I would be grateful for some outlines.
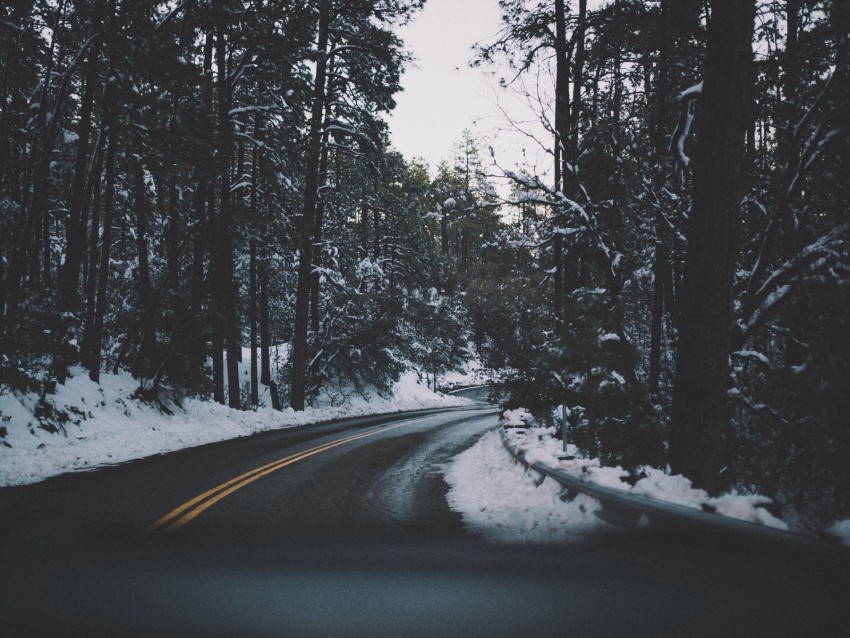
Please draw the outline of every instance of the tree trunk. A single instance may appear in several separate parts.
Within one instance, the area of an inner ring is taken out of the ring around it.
[[[216,402],[225,404],[224,389],[224,356],[222,308],[221,274],[221,252],[218,247],[220,236],[217,226],[215,213],[216,199],[214,184],[211,183],[208,192],[208,221],[212,240],[210,249],[209,288],[211,298],[209,308],[210,326],[211,354],[213,373],[213,395]]]
[[[180,278],[180,246],[179,242],[181,234],[180,229],[180,220],[178,203],[177,174],[175,169],[170,178],[168,207],[167,214],[166,243],[167,263],[167,288],[176,299]]]
[[[209,228],[209,220],[206,213],[207,199],[207,185],[205,177],[199,176],[195,189],[194,200],[194,223],[192,269],[190,298],[192,321],[199,321],[202,303],[204,296],[204,268],[207,245],[207,236]]]
[[[651,84],[647,81],[647,91],[653,98],[654,103],[651,121],[651,130],[653,153],[650,168],[654,190],[658,193],[662,192],[667,180],[665,157],[669,148],[664,131],[668,123],[669,76],[670,52],[673,36],[671,32],[670,3],[676,0],[662,0],[659,10],[659,21],[657,30],[660,40],[658,44],[659,54],[656,77],[656,84],[653,92]],[[668,259],[666,221],[661,210],[655,212],[655,250],[653,268],[654,277],[653,286],[653,301],[650,330],[649,373],[648,381],[650,393],[654,395],[658,393],[660,385],[663,326],[665,303],[665,287],[669,272]],[[650,56],[647,56],[646,67],[651,68]],[[672,313],[672,306],[668,305],[667,311]]]
[[[648,383],[650,393],[654,395],[658,393],[660,385],[663,319],[664,313],[664,300],[667,260],[666,245],[661,233],[661,226],[663,222],[659,221],[656,225],[657,229],[657,235],[653,267],[654,280],[653,285],[653,305],[651,318],[649,364],[649,374]],[[657,216],[661,217],[660,211]]]
[[[112,228],[114,213],[115,154],[117,142],[117,137],[110,122],[106,122],[109,140],[105,161],[104,216],[101,243],[97,293],[93,330],[91,339],[89,377],[94,383],[99,383],[99,378],[101,363],[102,337],[106,310],[106,299],[108,288]]]
[[[564,279],[563,266],[564,261],[562,248],[563,240],[563,235],[556,230],[553,239],[553,257],[555,270],[554,283],[553,308],[556,321],[556,325],[564,319],[563,304]]]
[[[577,170],[576,163],[578,159],[579,135],[579,123],[581,112],[581,95],[584,79],[585,39],[587,20],[587,0],[579,0],[579,9],[575,34],[574,33],[576,50],[573,77],[573,90],[570,121],[571,129],[570,139],[567,156],[564,160],[573,166],[573,171]],[[574,197],[578,195],[578,187],[574,182],[575,176],[571,182]],[[568,181],[570,178],[565,174],[563,178]]]
[[[380,235],[380,212],[379,208],[372,206],[373,220],[373,260],[377,263],[381,256]]]
[[[227,73],[227,62],[225,30],[225,14],[220,0],[216,0],[213,4],[217,22],[216,55],[218,88],[219,124],[218,164],[220,195],[219,234],[219,287],[222,296],[223,332],[220,338],[227,347],[227,370],[228,404],[231,408],[241,408],[241,403],[238,368],[239,358],[239,332],[233,257],[233,213],[230,202],[230,178],[229,163],[232,144],[232,136],[229,112],[229,89]]]
[[[697,485],[715,493],[723,486],[724,438],[727,419],[726,394],[728,383],[729,335],[732,324],[732,284],[736,253],[735,234],[740,204],[744,141],[749,107],[754,17],[754,0],[713,0],[704,73],[701,115],[698,125],[699,142],[694,163],[694,194],[688,229],[688,246],[681,302],[681,318],[673,398],[669,458],[672,471],[688,476]]]
[[[320,195],[317,203],[313,247],[314,253],[313,257],[314,265],[314,270],[321,265],[325,200],[324,195]],[[311,298],[311,328],[314,334],[318,333],[320,329],[320,285],[321,277],[319,272],[313,272],[310,292]],[[329,113],[326,106],[326,112],[324,122],[320,165],[319,169],[322,183],[326,181],[328,169],[329,153],[329,132],[327,128]],[[327,103],[331,99],[326,99]]]
[[[570,96],[569,92],[570,72],[570,57],[567,50],[566,19],[566,8],[564,0],[555,0],[555,11],[556,33],[555,44],[556,62],[555,129],[555,184],[556,190],[563,191],[565,187],[564,180],[568,170],[566,166],[568,159],[567,147],[570,143]]]
[[[328,0],[323,0],[320,4],[320,12],[318,38],[318,51],[307,155],[304,207],[300,232],[298,282],[296,296],[295,321],[292,354],[292,373],[291,406],[296,411],[304,411],[306,398],[307,370],[307,340],[312,262],[312,251],[315,217],[318,195],[323,116],[325,100],[328,38],[330,22],[330,13]]]
[[[784,94],[778,113],[779,120],[778,125],[777,158],[780,165],[785,169],[786,183],[790,184],[794,172],[795,160],[799,155],[799,148],[793,131],[797,112],[797,91],[799,84],[799,50],[798,35],[800,16],[801,0],[786,0],[786,21],[787,25],[785,54],[783,62],[785,77],[784,85],[781,90]],[[784,261],[790,259],[796,252],[797,220],[789,197],[784,192],[778,207],[782,237],[781,255]]]
[[[268,256],[264,254],[260,270],[260,311],[259,315],[260,323],[260,338],[261,382],[269,386],[271,382],[270,359],[270,353],[271,341],[269,319],[269,264]]]
[[[89,182],[87,198],[93,197],[91,227],[89,242],[86,281],[86,314],[84,331],[81,350],[81,364],[86,367],[90,367],[91,351],[91,342],[95,316],[95,307],[97,295],[97,283],[100,230],[101,180],[104,160],[103,155],[103,145],[106,138],[105,132],[101,130],[98,139],[93,165],[89,175]]]
[[[144,179],[144,171],[140,158],[134,168],[134,190],[136,221],[136,243],[138,263],[137,280],[137,287],[142,330],[142,339],[132,371],[134,379],[146,375],[145,364],[149,351],[153,345],[154,333],[154,327],[147,236],[147,209],[146,186]]]
[[[257,300],[258,285],[257,268],[257,242],[255,238],[252,238],[250,244],[250,280],[249,285],[250,289],[249,300],[250,347],[250,378],[251,400],[252,405],[257,405],[259,402],[258,371],[257,352],[258,341]]]
[[[59,305],[60,311],[75,312],[79,304],[79,280],[82,257],[84,250],[87,209],[84,205],[85,201],[86,172],[90,139],[95,88],[98,82],[97,73],[97,66],[99,54],[99,47],[96,42],[90,49],[86,68],[85,89],[83,94],[80,118],[78,144],[69,210],[66,220],[66,256],[62,275]],[[95,6],[95,18],[101,13],[100,6]],[[98,30],[99,25],[95,24],[94,31]]]
[[[60,39],[62,34],[61,25],[65,10],[65,0],[60,0],[53,27],[53,32],[38,110],[36,132],[41,137],[37,140],[40,153],[33,176],[33,191],[29,214],[33,221],[33,235],[25,239],[32,241],[31,267],[31,281],[35,288],[39,285],[42,267],[39,261],[40,250],[44,252],[44,285],[50,285],[50,265],[49,244],[45,244],[44,238],[49,236],[48,193],[47,194],[49,169],[52,146],[51,131],[56,125],[55,116],[48,125],[46,120],[50,85],[53,78],[54,60],[57,42],[59,42],[58,67],[62,57],[62,49]],[[54,116],[57,112],[60,98],[57,94]],[[36,144],[32,144],[31,155],[36,153]]]

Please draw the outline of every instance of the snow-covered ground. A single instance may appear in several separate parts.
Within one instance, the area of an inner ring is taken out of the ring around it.
[[[846,519],[837,521],[825,530],[827,534],[832,536],[837,539],[840,539],[843,545],[850,547],[850,519]]]
[[[565,455],[561,440],[555,438],[555,428],[511,428],[506,431],[512,442],[530,465],[539,462],[601,485],[696,509],[702,509],[706,506],[718,514],[787,531],[788,525],[764,508],[772,503],[771,499],[757,494],[743,494],[733,491],[712,498],[702,489],[694,488],[690,480],[680,475],[671,475],[662,470],[646,466],[640,468],[642,478],[636,481],[633,486],[623,480],[630,475],[620,467],[603,466],[598,459],[579,458],[578,451],[575,446],[569,445]]]
[[[595,513],[600,506],[598,501],[585,495],[569,500],[562,498],[563,490],[558,483],[514,462],[502,443],[498,432],[492,432],[454,459],[445,469],[444,475],[449,487],[448,500],[452,509],[460,513],[466,526],[487,540],[509,542],[570,542],[606,530],[617,529],[600,520]],[[560,457],[578,457],[576,446],[569,445],[565,455],[561,440],[554,438],[555,428],[528,427],[532,420],[531,415],[521,409],[505,411],[503,418],[510,439],[529,464],[540,462],[602,485],[697,509],[709,506],[719,514],[779,529],[788,529],[787,525],[763,508],[772,502],[764,496],[731,492],[712,498],[703,490],[694,488],[689,480],[651,467],[642,468],[644,476],[633,486],[623,481],[629,475],[623,468],[602,466],[598,459],[575,458],[564,461]],[[835,524],[828,532],[850,544],[850,520]]]
[[[27,484],[70,471],[86,470],[180,449],[248,435],[258,432],[291,427],[345,417],[468,404],[469,400],[432,392],[416,372],[408,372],[396,383],[391,396],[372,396],[368,399],[352,393],[347,396],[347,402],[340,404],[341,394],[320,397],[319,406],[299,413],[287,408],[281,412],[268,408],[268,390],[261,398],[262,407],[254,411],[234,410],[207,400],[185,399],[178,405],[167,405],[174,415],[165,414],[158,406],[131,399],[139,384],[128,374],[102,374],[100,385],[92,383],[82,368],[72,370],[74,376],[47,398],[55,415],[64,414],[59,420],[66,418],[57,434],[41,428],[35,414],[39,397],[35,395],[15,395],[7,391],[0,398],[0,427],[5,428],[5,435],[0,437],[0,486]],[[247,356],[240,368],[240,376],[247,374]]]
[[[445,468],[444,477],[449,487],[447,498],[451,508],[460,513],[466,527],[486,540],[496,542],[520,543],[525,542],[558,543],[575,541],[600,531],[617,529],[598,518],[595,513],[600,506],[598,501],[585,495],[580,495],[572,501],[561,500],[562,487],[551,479],[542,480],[538,473],[526,470],[512,459],[502,443],[498,432],[491,432],[482,437],[476,444],[456,457]]]

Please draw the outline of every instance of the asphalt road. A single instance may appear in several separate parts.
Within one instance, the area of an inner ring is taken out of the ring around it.
[[[498,423],[493,409],[483,408],[382,419],[368,418],[270,433],[167,455],[90,473],[59,477],[34,486],[0,489],[0,636],[709,636],[850,636],[850,562],[845,554],[828,551],[797,551],[663,530],[599,537],[562,547],[492,546],[466,533],[459,517],[447,508],[440,466]]]

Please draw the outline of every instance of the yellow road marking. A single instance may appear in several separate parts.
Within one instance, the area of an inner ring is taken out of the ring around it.
[[[204,511],[227,496],[247,485],[271,473],[302,460],[315,455],[350,442],[402,427],[408,423],[406,422],[396,425],[383,427],[364,433],[353,435],[306,450],[263,465],[227,481],[199,495],[176,508],[150,525],[146,530],[150,533],[160,532],[165,535],[170,534],[195,518]]]

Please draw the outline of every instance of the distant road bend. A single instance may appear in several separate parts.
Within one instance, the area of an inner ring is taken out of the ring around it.
[[[273,432],[173,453],[91,473],[67,475],[35,485],[0,490],[0,636],[504,636],[513,635],[564,636],[844,636],[850,624],[850,563],[831,554],[788,555],[772,549],[680,535],[675,530],[601,537],[562,547],[493,546],[465,532],[460,516],[446,505],[441,466],[498,425],[498,411],[480,402],[470,408],[361,418]]]

